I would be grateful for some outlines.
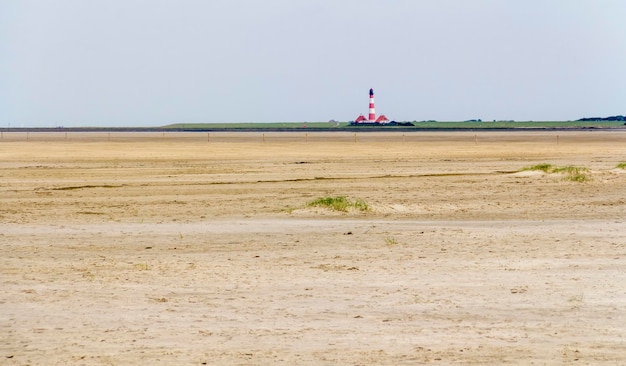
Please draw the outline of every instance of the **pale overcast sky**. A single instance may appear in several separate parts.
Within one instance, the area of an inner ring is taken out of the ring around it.
[[[162,126],[170,123],[304,121],[350,120],[367,111],[369,87],[375,89],[377,113],[384,113],[392,120],[462,120],[478,118],[485,120],[568,120],[582,117],[626,114],[626,0],[175,0],[0,0],[0,127],[111,126]]]

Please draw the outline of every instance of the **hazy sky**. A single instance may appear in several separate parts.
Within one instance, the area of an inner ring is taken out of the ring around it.
[[[302,121],[351,120],[368,111],[368,88],[375,89],[377,111],[394,120],[464,120],[469,119],[566,120],[584,117],[626,114],[626,0],[145,0],[0,0],[0,126],[158,126],[172,123]]]

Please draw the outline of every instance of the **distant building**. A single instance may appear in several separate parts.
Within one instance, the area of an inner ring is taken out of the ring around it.
[[[390,120],[384,115],[380,115],[376,120],[375,122],[378,123],[389,123]]]
[[[387,124],[391,121],[384,115],[380,115],[377,119],[376,117],[374,99],[374,93],[373,89],[369,89],[369,113],[367,119],[362,113],[350,124]]]

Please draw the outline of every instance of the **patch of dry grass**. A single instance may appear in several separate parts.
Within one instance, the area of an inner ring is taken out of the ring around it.
[[[322,207],[330,209],[336,211],[344,212],[348,212],[351,208],[360,211],[369,211],[369,205],[364,201],[360,199],[353,200],[353,201],[344,196],[337,196],[335,197],[324,197],[318,198],[308,203],[307,206],[312,207]]]
[[[560,167],[545,163],[535,165],[523,168],[522,171],[542,171],[548,174],[564,174],[566,180],[577,182],[582,182],[589,181],[591,178],[589,174],[589,169],[585,167],[569,166]]]

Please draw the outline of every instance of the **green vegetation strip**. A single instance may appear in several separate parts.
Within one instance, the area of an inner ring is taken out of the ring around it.
[[[396,128],[407,129],[499,129],[521,129],[536,128],[540,129],[545,128],[549,129],[558,128],[625,128],[624,122],[620,121],[518,121],[470,122],[466,121],[462,122],[428,121],[411,121],[415,126],[386,126],[383,128],[392,130]],[[244,130],[251,129],[255,130],[270,129],[286,129],[290,130],[295,129],[301,129],[306,130],[306,128],[317,129],[339,130],[349,128],[351,129],[358,128],[366,130],[375,126],[350,126],[348,122],[268,122],[264,123],[246,122],[230,123],[227,122],[223,123],[179,123],[160,127],[165,129],[186,130]]]
[[[312,207],[322,207],[330,209],[336,211],[344,212],[348,212],[351,208],[360,211],[368,211],[369,207],[367,203],[363,200],[359,199],[352,201],[344,196],[337,196],[335,197],[324,197],[316,199],[308,203],[307,206]]]

